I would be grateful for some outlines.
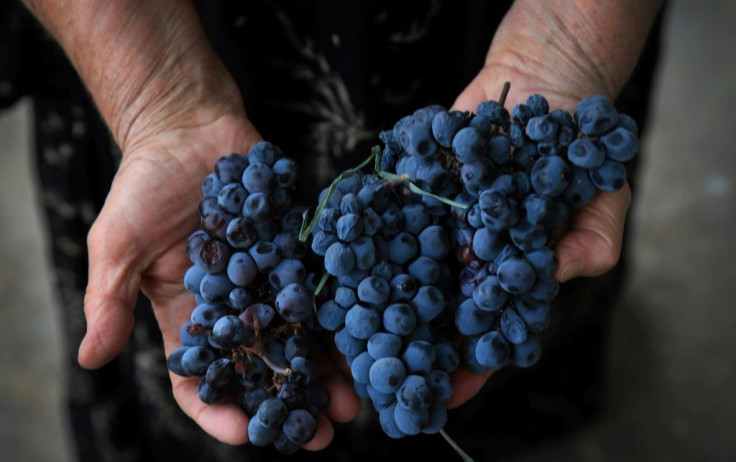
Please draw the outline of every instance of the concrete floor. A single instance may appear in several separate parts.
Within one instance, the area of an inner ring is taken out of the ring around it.
[[[736,365],[736,339],[730,331],[736,326],[736,265],[733,232],[736,224],[736,162],[731,136],[736,115],[736,61],[733,49],[736,45],[736,1],[672,1],[665,32],[665,50],[656,91],[651,129],[643,147],[644,157],[632,223],[632,269],[625,295],[613,321],[610,368],[610,409],[598,424],[566,440],[535,448],[515,462],[558,461],[732,461],[736,459]],[[43,231],[29,158],[28,106],[20,103],[14,110],[0,114],[0,217],[4,217],[0,262],[0,417],[2,461],[70,461],[64,413],[58,403],[64,377],[59,356],[61,342]]]

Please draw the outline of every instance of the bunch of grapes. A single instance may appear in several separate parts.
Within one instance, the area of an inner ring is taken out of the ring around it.
[[[202,376],[198,390],[200,400],[209,404],[219,401],[226,392],[233,393],[249,417],[248,435],[252,443],[261,446],[272,444],[282,453],[291,453],[313,438],[316,431],[319,410],[328,404],[326,391],[311,385],[319,375],[319,364],[309,353],[315,274],[308,271],[307,246],[298,239],[305,207],[292,204],[291,190],[297,179],[297,167],[295,161],[284,157],[280,149],[265,141],[252,146],[247,156],[233,153],[218,160],[214,172],[206,177],[202,184],[203,198],[199,207],[202,229],[189,236],[187,250],[192,265],[185,274],[184,283],[187,290],[194,294],[198,304],[181,330],[181,346],[172,352],[167,361],[170,371],[183,376]]]
[[[203,375],[199,398],[208,403],[216,401],[228,388],[236,393],[250,418],[249,435],[254,445],[272,444],[288,454],[315,435],[317,411],[328,402],[324,391],[311,385],[320,373],[315,360],[309,356],[309,340],[318,331],[334,332],[334,347],[347,358],[357,395],[370,399],[384,432],[390,437],[441,432],[448,418],[444,406],[453,394],[451,375],[460,366],[478,373],[511,365],[530,367],[541,357],[540,335],[549,324],[551,305],[559,291],[552,240],[560,236],[575,209],[591,202],[598,190],[615,191],[626,185],[625,163],[638,152],[637,126],[630,117],[619,114],[607,98],[595,95],[581,100],[573,113],[550,109],[545,97],[535,94],[509,112],[503,107],[508,85],[499,101],[481,102],[475,114],[448,110],[436,105],[419,109],[379,135],[383,143],[364,164],[345,172],[321,192],[311,220],[308,208],[291,204],[290,190],[296,179],[296,164],[267,142],[254,145],[247,157],[232,154],[217,161],[216,171],[203,181],[202,229],[190,236],[188,250],[193,263],[184,281],[199,303],[181,332],[182,345],[169,356],[169,369],[181,375]]]
[[[451,241],[445,227],[440,225],[446,210],[425,206],[417,195],[405,195],[400,184],[385,183],[377,174],[359,174],[341,180],[331,195],[326,189],[322,195],[326,202],[315,227],[312,245],[314,252],[324,257],[324,268],[334,279],[330,292],[317,311],[318,322],[325,329],[336,332],[334,338],[335,346],[347,359],[358,395],[370,398],[386,433],[395,438],[408,434],[435,433],[442,429],[447,419],[444,405],[452,395],[450,375],[461,361],[455,349],[433,331],[436,326],[447,325],[451,319],[441,316],[447,305],[444,293],[450,293],[450,272],[444,260],[451,250]]]

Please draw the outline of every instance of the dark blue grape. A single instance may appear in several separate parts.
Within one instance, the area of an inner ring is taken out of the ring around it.
[[[478,308],[484,311],[496,311],[504,306],[508,298],[508,296],[501,286],[496,276],[491,276],[486,277],[481,283],[477,285],[473,291],[472,298]]]
[[[292,372],[290,378],[290,380],[296,383],[306,385],[314,382],[319,376],[320,372],[320,366],[316,359],[312,358],[308,358],[301,356],[296,356],[291,361],[290,368]]]
[[[282,257],[279,249],[273,242],[265,241],[260,241],[253,245],[248,252],[256,266],[259,272],[264,273],[268,272],[276,267],[280,262]]]
[[[553,277],[557,267],[557,260],[555,252],[548,248],[544,248],[525,253],[525,257],[534,269],[538,278],[548,278]]]
[[[189,348],[189,346],[181,346],[172,351],[172,352],[167,359],[167,368],[174,373],[181,376],[191,376],[184,369],[181,362],[184,354]]]
[[[219,158],[215,164],[215,172],[220,182],[224,185],[224,184],[240,182],[243,172],[249,163],[248,158],[238,153],[233,153]]]
[[[509,230],[509,234],[513,243],[521,250],[524,252],[528,252],[543,248],[548,239],[548,235],[547,231],[543,226],[530,223],[525,221],[521,221],[511,228]]]
[[[531,140],[539,142],[544,141],[555,141],[557,136],[558,126],[556,122],[547,115],[533,117],[528,121],[525,130],[526,130],[526,134]]]
[[[380,412],[384,409],[395,403],[395,394],[383,393],[378,391],[368,383],[366,385],[366,390],[371,400],[373,406],[376,411]]]
[[[452,396],[453,392],[453,388],[450,377],[447,372],[437,369],[433,369],[426,375],[426,379],[431,391],[432,391],[433,399],[435,405],[444,405]]]
[[[249,193],[261,192],[266,193],[270,192],[276,185],[276,180],[273,171],[267,164],[260,162],[252,163],[243,171],[242,184]]]
[[[577,105],[574,114],[579,126],[580,131],[585,135],[590,136],[600,136],[607,132],[617,124],[619,116],[612,103],[605,96],[599,95],[594,95],[582,99]]]
[[[276,290],[280,290],[286,286],[293,283],[298,283],[303,284],[306,277],[306,270],[301,260],[293,259],[283,259],[269,274],[269,284]]]
[[[418,289],[418,285],[415,279],[408,274],[398,274],[391,281],[391,301],[408,301],[414,297]]]
[[[185,373],[191,376],[200,376],[205,374],[210,364],[217,359],[215,352],[210,348],[206,346],[191,346],[183,354],[181,358],[181,366]]]
[[[434,118],[437,114],[441,112],[445,112],[445,109],[442,105],[434,104],[415,110],[413,114],[414,120],[424,123],[431,123]]]
[[[422,433],[427,434],[435,434],[441,432],[447,421],[447,411],[441,404],[434,404],[428,410],[428,421],[422,429]]]
[[[201,186],[202,196],[217,196],[223,185],[220,181],[216,173],[211,173],[206,176],[202,182]]]
[[[242,343],[246,340],[248,333],[245,325],[238,316],[230,315],[226,315],[217,320],[212,329],[211,337],[217,344],[232,348]]]
[[[345,317],[347,310],[336,303],[332,300],[329,300],[320,306],[317,312],[317,318],[320,325],[327,330],[334,331],[341,327],[344,323]]]
[[[355,254],[349,245],[338,241],[330,245],[325,253],[325,258],[324,262],[325,270],[330,274],[334,276],[344,276],[350,273],[355,267]]]
[[[421,286],[415,295],[412,299],[410,303],[415,309],[417,321],[424,323],[428,322],[437,317],[443,310],[445,306],[445,300],[441,291],[436,286]]]
[[[388,300],[391,293],[391,288],[387,280],[382,277],[374,276],[369,276],[361,281],[357,288],[357,295],[359,300],[363,302],[375,305],[383,304]]]
[[[569,185],[572,178],[572,170],[566,161],[560,157],[556,156],[542,157],[535,163],[531,173],[531,182],[535,192],[553,197],[562,194]]]
[[[224,211],[218,211],[202,216],[201,221],[201,228],[211,237],[218,240],[223,241],[226,239],[226,233],[227,227],[230,221],[235,218],[235,216]]]
[[[517,366],[524,367],[530,367],[536,363],[541,355],[541,344],[538,335],[533,333],[528,335],[524,342],[513,347],[513,361]]]
[[[404,149],[410,155],[426,158],[433,156],[437,153],[438,147],[432,136],[430,123],[416,121],[408,126],[402,131],[402,136],[399,138]]]
[[[272,169],[276,179],[276,183],[283,188],[289,188],[294,185],[298,176],[298,166],[293,159],[283,158],[275,162]]]
[[[270,217],[271,210],[270,209],[269,196],[265,193],[251,193],[246,199],[242,207],[242,212],[243,216],[252,222],[258,224],[266,222]]]
[[[215,389],[223,390],[230,384],[234,376],[233,366],[229,358],[219,358],[210,364],[205,375],[206,382]]]
[[[356,339],[368,340],[379,328],[381,324],[381,316],[380,312],[374,309],[363,306],[358,303],[347,311],[345,318],[345,326],[349,334]]]
[[[371,237],[363,235],[359,237],[350,243],[350,247],[355,256],[355,268],[362,270],[366,270],[372,268],[376,262],[376,251],[373,239]]]
[[[206,303],[198,305],[192,312],[190,319],[192,323],[200,326],[206,329],[212,328],[217,320],[228,313],[226,308],[221,305],[217,305]]]
[[[526,105],[531,111],[535,116],[541,116],[547,114],[549,110],[549,106],[548,102],[545,97],[540,94],[534,94],[531,95],[527,98]]]
[[[340,217],[337,222],[336,229],[337,235],[340,240],[346,242],[350,242],[358,238],[363,232],[364,224],[359,214],[349,213]]]
[[[398,405],[405,409],[415,411],[428,409],[432,402],[432,393],[424,377],[419,375],[413,375],[409,374],[396,392],[396,397]]]
[[[439,145],[446,148],[450,148],[452,144],[452,140],[457,132],[465,125],[467,118],[464,114],[458,111],[451,111],[449,112],[440,112],[435,115],[432,121],[432,134]]]
[[[572,168],[573,174],[570,184],[563,194],[562,199],[572,207],[581,207],[591,202],[594,198],[597,192],[597,187],[592,181],[589,171],[585,169],[576,166]]]
[[[599,167],[605,159],[606,155],[604,151],[600,147],[596,141],[588,138],[581,138],[574,141],[568,146],[567,155],[568,159],[572,164],[583,168],[590,169]]]
[[[350,308],[357,302],[357,298],[356,294],[354,290],[348,287],[338,287],[335,291],[334,299],[337,304],[346,309]]]
[[[245,287],[250,285],[254,281],[258,274],[258,268],[254,260],[248,253],[242,252],[236,252],[231,255],[227,267],[227,276],[232,283],[240,287]]]
[[[559,284],[556,279],[552,277],[546,278],[537,278],[537,279],[534,285],[527,293],[527,295],[541,301],[552,301],[557,297],[559,290]]]
[[[455,324],[458,330],[461,334],[471,336],[480,334],[489,330],[495,320],[495,316],[493,313],[479,309],[471,297],[462,302],[458,307],[455,313]]]
[[[405,264],[417,255],[418,247],[416,239],[410,234],[406,232],[401,232],[392,239],[389,243],[389,256],[391,261],[398,264]]]
[[[440,342],[434,344],[438,368],[448,373],[452,373],[460,364],[460,357],[454,346],[448,342]],[[370,341],[369,346],[370,348]]]
[[[436,357],[436,353],[432,344],[426,341],[419,340],[415,340],[408,343],[401,357],[405,365],[407,371],[411,374],[426,374],[430,372]]]
[[[529,297],[517,297],[515,301],[515,308],[518,315],[524,322],[531,333],[540,333],[548,327],[550,320],[550,304],[546,301],[542,301]]]
[[[487,144],[483,136],[474,127],[466,127],[459,130],[453,139],[452,144],[452,148],[458,160],[462,163],[467,163],[476,161],[480,159],[485,155],[487,148]]]
[[[508,138],[503,135],[496,135],[489,140],[488,147],[488,155],[490,159],[495,165],[499,165],[503,164],[509,160],[511,155],[511,145]]]
[[[472,244],[473,251],[476,256],[482,260],[487,261],[491,261],[498,253],[505,244],[505,240],[503,234],[499,233],[487,228],[482,228],[475,231]]]
[[[383,409],[379,411],[379,420],[381,427],[385,434],[391,438],[396,439],[402,438],[407,435],[398,427],[394,414],[396,405],[394,402]]]
[[[476,343],[475,350],[475,358],[480,365],[494,370],[498,370],[510,364],[512,360],[511,353],[511,346],[504,336],[499,331],[491,331],[481,336]]]
[[[276,295],[275,306],[280,315],[288,322],[292,323],[306,320],[311,314],[313,307],[313,294],[301,284],[296,283],[292,283],[287,285]]]
[[[251,222],[242,217],[238,217],[229,222],[226,231],[226,237],[229,244],[236,249],[249,249],[258,239],[258,235],[256,229]]]
[[[520,344],[526,340],[528,333],[527,327],[523,319],[519,316],[514,308],[508,307],[503,312],[500,319],[501,332],[507,340],[513,344]]]
[[[207,344],[207,331],[201,326],[195,324],[190,320],[183,324],[180,330],[180,340],[183,346],[202,346]]]
[[[436,225],[426,227],[419,235],[418,239],[421,255],[430,257],[439,260],[446,256],[449,252],[451,248],[451,243],[448,235],[444,227]]]
[[[395,357],[383,357],[375,361],[371,367],[369,373],[369,379],[371,386],[381,393],[395,393],[403,383],[406,377],[406,370],[402,361]]]
[[[604,148],[607,157],[615,161],[624,162],[632,159],[637,154],[639,147],[638,137],[630,131],[622,127],[618,127],[602,136],[599,141]]]
[[[409,274],[423,285],[429,285],[434,283],[440,278],[440,267],[436,260],[432,258],[424,256],[420,256],[408,266]]]
[[[417,322],[417,316],[414,310],[409,305],[401,303],[398,303],[387,306],[383,313],[383,326],[386,331],[402,336],[410,334],[415,329]]]
[[[325,256],[327,251],[334,243],[338,242],[337,235],[331,232],[321,231],[321,230],[316,232],[313,236],[311,246],[312,251],[317,255],[321,256]]]
[[[253,445],[262,447],[267,446],[274,442],[280,432],[278,428],[273,427],[269,427],[264,424],[256,417],[250,419],[248,426],[248,434],[249,440]]]
[[[251,146],[248,152],[248,159],[251,164],[258,162],[266,164],[270,167],[274,165],[275,161],[282,159],[284,155],[281,149],[277,146],[267,141],[260,141]]]
[[[497,272],[497,277],[503,289],[508,292],[514,294],[522,293],[528,291],[534,284],[536,277],[534,268],[524,257],[510,257],[499,265]]]
[[[374,360],[367,351],[363,351],[350,363],[350,367],[353,379],[357,382],[365,383],[365,384],[369,383],[369,371],[374,362]]]
[[[594,185],[599,189],[605,191],[612,192],[622,188],[626,182],[627,173],[624,165],[620,162],[610,159],[606,159],[603,164],[599,167],[590,171],[590,177]]]
[[[513,121],[522,125],[525,126],[529,119],[535,116],[534,112],[528,105],[524,104],[518,104],[512,109],[511,116]]]
[[[551,198],[545,195],[533,193],[525,197],[523,204],[525,212],[525,218],[527,222],[540,225],[542,224],[546,224],[553,210],[553,202]]]
[[[239,183],[231,183],[224,186],[218,193],[218,205],[224,210],[232,214],[239,214],[248,195],[244,187]]]
[[[402,339],[398,335],[386,332],[376,332],[368,339],[367,346],[367,350],[371,357],[375,360],[386,357],[398,357],[400,351],[403,345]]]
[[[203,403],[208,404],[213,404],[219,401],[223,397],[224,393],[224,389],[219,389],[211,385],[203,378],[200,381],[198,385],[198,396]]]
[[[364,350],[366,346],[366,340],[353,337],[347,329],[348,328],[342,328],[336,332],[334,340],[335,341],[335,345],[339,352],[346,356],[356,356]]]

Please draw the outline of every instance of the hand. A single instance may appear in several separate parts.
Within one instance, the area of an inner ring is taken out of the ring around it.
[[[87,332],[79,351],[79,363],[86,368],[101,367],[121,351],[132,331],[134,302],[140,287],[150,300],[163,337],[166,356],[180,344],[179,331],[195,306],[194,297],[183,289],[183,276],[190,263],[186,255],[186,239],[198,226],[198,204],[201,198],[200,184],[205,175],[212,171],[217,158],[231,152],[247,152],[247,147],[261,138],[244,117],[222,116],[207,124],[146,135],[141,139],[131,139],[102,211],[91,229],[88,240],[90,275],[85,301]],[[198,377],[186,378],[170,373],[174,396],[183,411],[214,437],[228,444],[247,443],[247,416],[235,403],[204,404],[197,396]],[[326,411],[330,419],[341,422],[353,419],[359,406],[349,382],[327,365],[323,385],[330,394],[331,402]],[[325,416],[321,416],[317,435],[304,448],[321,450],[332,440],[333,426]],[[162,357],[161,367],[166,367]]]
[[[524,21],[538,21],[533,25],[545,31],[545,21],[531,13],[527,3],[512,10],[499,28],[485,65],[479,74],[456,99],[452,109],[474,112],[479,102],[499,99],[504,84],[507,80],[511,86],[504,105],[509,109],[520,103],[524,103],[529,95],[537,93],[546,96],[551,109],[561,108],[572,112],[579,99],[592,94],[603,94],[613,99],[620,85],[604,78],[603,73],[580,51],[585,48],[573,43],[564,43],[571,38],[561,33],[548,40],[536,40],[544,35]],[[553,246],[558,258],[558,267],[554,277],[561,282],[578,277],[600,276],[615,266],[620,256],[625,219],[631,200],[631,192],[627,183],[622,189],[612,193],[599,191],[593,201],[575,212],[568,227]],[[463,367],[453,374],[454,395],[446,406],[452,409],[463,404],[477,394],[493,372],[474,374]]]

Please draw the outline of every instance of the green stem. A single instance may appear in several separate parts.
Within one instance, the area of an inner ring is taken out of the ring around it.
[[[474,462],[472,458],[460,448],[458,444],[442,429],[439,432],[448,443],[458,454],[464,462]]]

